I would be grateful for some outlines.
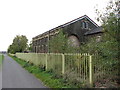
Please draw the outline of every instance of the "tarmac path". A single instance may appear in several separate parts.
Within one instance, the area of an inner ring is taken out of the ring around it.
[[[4,55],[3,65],[1,66],[3,66],[2,69],[2,88],[47,88],[47,87],[43,85],[41,81],[37,79],[34,75],[31,74],[23,68],[15,61],[10,57],[6,55]]]

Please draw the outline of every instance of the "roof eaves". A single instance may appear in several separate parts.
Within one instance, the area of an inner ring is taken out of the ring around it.
[[[82,16],[78,18],[64,24],[54,28],[50,30],[45,32],[42,34],[40,34],[35,37],[33,38],[35,38],[42,35],[46,33],[49,33],[55,30],[56,29],[58,29],[66,26],[76,22],[84,18],[86,18],[92,22],[95,26],[99,27],[97,24],[86,15],[85,15],[83,16]]]
[[[99,27],[92,30],[88,31],[83,35],[85,35],[95,34],[98,33],[103,33],[103,28],[101,27]]]

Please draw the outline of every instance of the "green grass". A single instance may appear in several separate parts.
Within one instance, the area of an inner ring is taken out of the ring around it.
[[[16,57],[12,56],[9,57],[11,57],[16,61],[24,68],[27,70],[29,70],[27,71],[33,74],[43,82],[45,86],[46,84],[47,87],[54,88],[76,88],[76,87],[72,85],[72,86],[68,83],[64,82],[66,81],[61,78],[63,77],[59,78],[56,78],[56,75],[50,72],[46,71],[43,70],[45,69],[42,69],[39,67],[29,63]]]
[[[0,54],[0,66],[2,63],[3,58],[4,60],[4,55]]]

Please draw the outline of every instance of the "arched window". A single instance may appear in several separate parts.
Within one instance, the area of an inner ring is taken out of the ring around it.
[[[72,35],[68,37],[68,44],[75,47],[79,47],[80,43],[79,40],[76,36]]]
[[[82,28],[84,29],[88,29],[88,22],[84,21],[82,23]]]

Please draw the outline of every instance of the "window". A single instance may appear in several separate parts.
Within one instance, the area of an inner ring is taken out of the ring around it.
[[[82,28],[84,29],[88,29],[88,22],[84,21],[82,23]]]
[[[79,47],[80,43],[79,40],[76,36],[72,35],[68,37],[68,44],[74,47]]]
[[[99,42],[102,40],[101,36],[100,35],[96,37],[96,41]]]

